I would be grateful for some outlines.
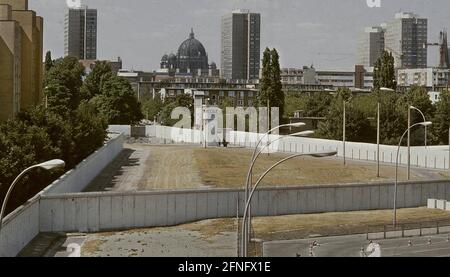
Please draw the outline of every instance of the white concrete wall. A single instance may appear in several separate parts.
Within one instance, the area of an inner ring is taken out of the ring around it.
[[[38,195],[6,217],[3,222],[3,227],[0,234],[0,257],[14,257],[33,239],[39,234],[40,227],[39,224],[39,207],[40,209],[39,200],[40,196]]]
[[[108,128],[108,132],[112,133],[116,133],[123,134],[129,136],[131,135],[131,126],[127,125],[109,125]]]
[[[15,256],[40,232],[40,208],[43,204],[39,202],[42,194],[46,194],[50,195],[60,193],[78,192],[81,191],[121,152],[123,148],[123,135],[120,135],[108,141],[105,145],[82,162],[74,169],[68,172],[44,190],[25,204],[6,217],[3,222],[3,228],[0,234],[0,256]],[[55,217],[51,216],[47,220],[53,221]]]
[[[300,153],[320,151],[338,151],[338,157],[344,157],[342,141],[307,138],[287,137],[270,146],[272,151],[276,151],[296,153]],[[450,168],[448,147],[444,146],[432,146],[428,147],[411,147],[411,165],[417,167],[446,170]],[[181,130],[176,128],[161,126],[147,126],[147,136],[151,136],[170,140],[174,142],[180,142],[201,143],[203,139],[202,131],[186,130]],[[349,159],[365,161],[376,161],[377,157],[377,144],[346,142],[345,156]],[[254,148],[258,139],[263,136],[261,134],[238,132],[232,131],[227,140],[232,144],[250,148]],[[384,163],[391,163],[396,164],[397,146],[380,145],[380,160]],[[399,164],[407,165],[407,148],[402,146],[399,156]],[[278,137],[279,136],[271,136],[271,140]]]
[[[182,191],[91,193],[56,195],[50,195],[41,197],[40,220],[40,230],[44,232],[92,232],[133,228],[171,226],[201,220],[236,216],[238,193],[241,200],[243,199],[243,192],[239,190],[223,189],[215,190],[188,190]],[[389,209],[393,207],[393,199],[394,187],[392,183],[364,185],[357,184],[351,185],[342,185],[263,188],[254,195],[252,207],[252,214],[256,216],[270,216],[330,212]],[[398,208],[408,208],[426,206],[429,198],[450,199],[450,181],[432,181],[417,183],[400,183],[398,193]],[[242,215],[243,207],[242,201],[239,206]]]
[[[123,149],[124,135],[119,135],[114,138],[110,139],[105,145],[80,163],[73,170],[69,171],[44,190],[44,194],[53,194],[64,193],[79,192],[83,191],[90,182],[112,161],[118,156]]]
[[[57,195],[38,195],[6,217],[0,239],[0,256],[15,256],[40,232],[69,232],[74,231],[87,232],[161,226],[170,226],[205,219],[236,217],[238,197],[243,200],[243,192],[239,190],[223,189],[209,190],[163,191],[153,192],[125,192],[77,193]],[[359,184],[345,185],[263,188],[255,194],[252,206],[252,213],[256,216],[270,216],[296,214],[363,210],[392,209],[393,197],[393,183],[361,185]],[[450,199],[450,181],[430,181],[428,182],[412,182],[399,184],[398,203],[399,208],[427,206],[428,199]],[[243,206],[240,202],[240,213],[243,213]]]

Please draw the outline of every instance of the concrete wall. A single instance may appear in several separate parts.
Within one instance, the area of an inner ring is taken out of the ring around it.
[[[271,146],[271,151],[276,151],[294,153],[302,153],[320,151],[338,151],[338,157],[344,157],[343,142],[339,141],[309,138],[287,137],[278,141]],[[411,166],[418,167],[433,169],[443,169],[445,170],[450,168],[448,147],[436,146],[429,147],[411,147]],[[146,132],[147,136],[162,138],[175,142],[201,143],[203,140],[203,135],[201,131],[188,130],[162,126],[146,126]],[[346,142],[345,156],[349,159],[364,161],[377,161],[377,144]],[[262,134],[238,132],[232,131],[229,135],[227,139],[231,144],[250,148],[254,148],[257,142],[262,136]],[[396,164],[397,146],[380,145],[380,161],[384,163],[389,163]],[[399,156],[399,164],[407,165],[407,148],[402,146]],[[278,138],[278,136],[272,135],[271,140]],[[115,129],[120,129],[116,126]]]
[[[169,226],[201,220],[236,216],[238,199],[243,199],[243,192],[239,190],[223,189],[201,190],[136,192],[77,193],[57,195],[38,195],[6,217],[0,237],[0,256],[15,256],[40,232],[70,232],[74,231],[89,232],[147,227]],[[359,184],[347,185],[263,188],[256,193],[253,200],[252,213],[256,216],[270,216],[294,214],[383,209],[392,209],[393,191],[393,183],[364,185]],[[450,181],[429,181],[403,183],[399,185],[398,208],[426,206],[428,199],[450,199]],[[240,202],[240,213],[242,214],[243,206]]]
[[[58,193],[66,193],[82,191],[100,172],[105,167],[123,150],[123,135],[119,135],[109,141],[101,148],[81,163],[74,169],[68,172],[24,205],[20,207],[6,217],[3,222],[3,228],[0,234],[0,256],[16,256],[40,231],[40,207],[45,206],[41,202],[41,197],[43,194],[50,195]],[[44,222],[48,221],[56,223],[59,221],[52,215],[44,219]],[[77,226],[83,227],[82,222],[77,222]],[[77,213],[82,212],[77,209]]]
[[[40,220],[40,230],[44,232],[74,231],[89,232],[146,227],[171,226],[199,220],[229,217],[235,217],[237,213],[238,197],[243,200],[243,192],[239,190],[225,189],[215,190],[190,190],[180,191],[91,193],[56,195],[49,195],[41,197]],[[392,183],[364,185],[359,184],[349,185],[330,185],[291,187],[263,188],[256,193],[253,199],[252,214],[256,216],[269,216],[331,212],[389,209],[393,207],[393,197],[394,187]],[[407,182],[399,185],[398,196],[398,208],[408,208],[426,206],[428,198],[450,199],[450,181]],[[243,211],[242,201],[239,206],[241,215]]]
[[[66,193],[79,192],[83,191],[90,182],[112,161],[119,155],[123,148],[124,139],[123,135],[119,135],[110,140],[101,148],[77,165],[77,167],[68,172],[44,190],[44,194],[51,194]]]
[[[108,128],[108,132],[113,133],[117,133],[122,134],[128,136],[132,135],[131,134],[131,126],[127,125],[109,125]]]
[[[0,234],[0,257],[9,257],[16,256],[33,238],[39,234],[39,210],[40,204],[39,202],[40,196],[38,195],[26,203],[26,204],[7,216],[3,222],[3,228]]]

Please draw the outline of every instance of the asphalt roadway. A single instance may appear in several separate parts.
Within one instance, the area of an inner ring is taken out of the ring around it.
[[[351,235],[353,236],[315,238],[289,241],[268,242],[264,243],[263,249],[264,257],[295,257],[299,255],[299,257],[369,257],[371,253],[367,251],[370,242],[366,240],[366,235]],[[390,239],[373,241],[373,243],[379,244],[381,251],[381,257],[450,257],[450,238],[448,234],[430,236]],[[318,246],[310,248],[314,241],[318,242]]]

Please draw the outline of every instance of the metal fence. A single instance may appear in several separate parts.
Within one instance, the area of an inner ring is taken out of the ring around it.
[[[401,223],[394,227],[393,225],[387,225],[367,226],[367,240],[376,240],[396,238],[420,237],[425,236],[445,234],[450,234],[450,219],[444,219],[446,220],[432,221],[425,221],[413,223]]]

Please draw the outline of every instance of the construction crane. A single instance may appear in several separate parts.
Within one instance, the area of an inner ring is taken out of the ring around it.
[[[423,48],[425,49],[431,46],[435,46],[440,48],[439,55],[439,68],[449,68],[450,66],[447,37],[447,32],[448,31],[444,30],[440,32],[440,38],[438,43],[424,43]]]

